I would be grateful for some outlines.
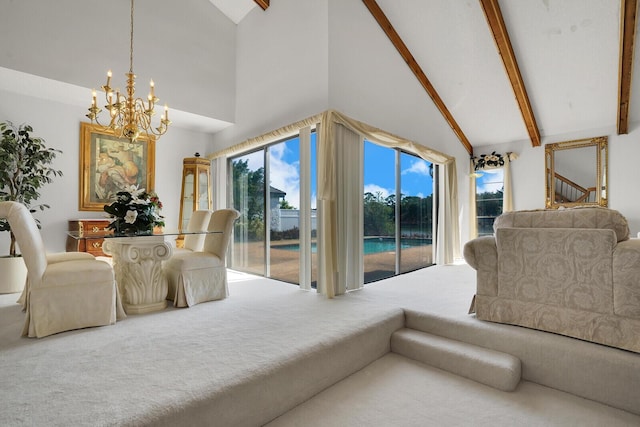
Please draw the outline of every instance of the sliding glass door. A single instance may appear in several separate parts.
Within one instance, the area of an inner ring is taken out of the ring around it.
[[[370,282],[428,266],[433,265],[432,244],[434,220],[433,191],[433,164],[400,150],[384,147],[365,140],[364,155],[364,198],[363,202],[364,246],[364,283]]]
[[[364,189],[363,212],[363,228],[364,232],[363,253],[364,284],[396,275],[395,207],[396,193],[395,162],[396,150],[384,147],[365,140],[364,151]]]
[[[307,250],[310,254],[310,286],[315,285],[317,270],[315,245],[316,227],[316,174],[315,147],[316,135],[313,131],[302,143],[299,135],[275,143],[253,153],[230,159],[232,174],[231,186],[232,204],[241,214],[240,220],[236,221],[231,268],[296,284],[300,283],[300,273],[301,257]],[[311,200],[301,203],[301,188],[302,184],[309,185],[304,193]],[[309,157],[301,168],[301,150]],[[306,230],[308,237],[301,240],[301,230]],[[306,215],[309,219],[305,228],[301,225]]]
[[[316,133],[312,132],[303,138],[299,135],[277,142],[257,151],[230,159],[231,205],[242,214],[235,225],[230,268],[297,284],[304,284],[305,288],[316,287],[317,280],[316,149]],[[363,159],[364,180],[362,214],[363,264],[364,284],[430,265],[433,265],[432,242],[434,222],[433,191],[433,165],[413,155],[365,141]]]
[[[433,232],[433,164],[409,154],[401,152],[400,157],[401,183],[401,197],[399,225],[401,242],[400,273],[407,272],[433,264],[432,244]]]
[[[230,160],[232,181],[232,206],[241,213],[234,227],[234,236],[230,264],[234,269],[260,275],[264,275],[265,255],[265,231],[264,163],[264,152],[262,150],[238,157]]]

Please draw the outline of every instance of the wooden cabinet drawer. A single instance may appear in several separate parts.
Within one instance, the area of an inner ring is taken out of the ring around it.
[[[76,238],[69,236],[67,239],[66,250],[71,251],[88,252],[95,256],[106,256],[102,250],[102,244],[104,239],[100,236],[104,234],[110,221],[105,219],[77,219],[68,221],[68,230],[76,233],[81,238]]]
[[[108,220],[96,219],[98,220],[70,220],[68,226],[68,231],[77,231],[80,236],[102,235],[106,231],[106,227],[109,225],[110,221]]]

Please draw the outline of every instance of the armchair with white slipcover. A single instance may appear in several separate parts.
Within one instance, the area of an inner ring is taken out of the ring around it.
[[[15,236],[27,268],[27,287],[24,294],[23,306],[26,312],[25,324],[22,332],[22,336],[43,337],[60,332],[76,329],[114,324],[117,317],[123,317],[125,313],[117,309],[117,292],[113,269],[108,263],[84,256],[80,257],[71,256],[64,260],[66,256],[47,257],[44,244],[36,223],[29,211],[22,203],[6,201],[0,203],[0,217],[7,219]]]
[[[186,231],[194,233],[199,232],[206,232],[208,227],[212,212],[211,210],[195,210],[192,214],[189,220]],[[182,249],[177,247],[173,249],[173,255],[195,252],[200,252],[203,250],[205,235],[207,234],[203,233],[201,234],[188,234],[184,236],[183,245]],[[167,300],[176,301],[178,288],[175,284],[176,282],[168,279],[168,291]],[[168,259],[164,264],[169,261]]]
[[[212,214],[212,210],[195,210],[192,214],[189,220],[186,231],[194,233],[206,231]],[[174,248],[174,253],[178,253],[186,251],[202,251],[204,243],[205,235],[204,233],[202,234],[185,234],[183,242],[183,248]]]
[[[240,213],[234,209],[221,209],[213,212],[208,227],[209,234],[205,234],[203,250],[191,252],[184,251],[173,254],[171,258],[164,263],[164,271],[169,283],[169,294],[174,296],[174,307],[189,307],[202,302],[222,299],[228,297],[228,290],[226,264],[226,253],[233,231],[233,226]]]

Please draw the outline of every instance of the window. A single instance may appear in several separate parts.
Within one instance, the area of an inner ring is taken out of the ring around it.
[[[230,159],[230,171],[232,187],[231,194],[232,201],[230,205],[240,212],[240,216],[234,226],[234,239],[230,262],[230,266],[238,270],[260,275],[264,275],[265,255],[265,240],[264,225],[265,221],[264,198],[264,150],[255,152]]]
[[[489,235],[493,235],[493,223],[496,217],[502,213],[503,207],[504,177],[504,170],[501,168],[485,169],[478,171],[476,181],[476,208],[478,236]]]
[[[300,282],[300,256],[305,249],[300,246],[301,219],[305,214],[311,217],[311,239],[308,250],[312,251],[311,264],[312,269],[311,280],[315,284],[317,267],[315,251],[316,221],[316,190],[315,131],[310,137],[310,170],[301,175],[300,158],[301,141],[299,135],[275,143],[255,152],[230,159],[231,181],[231,205],[242,214],[235,224],[233,249],[230,264],[231,268],[296,284]],[[302,179],[310,179],[311,209],[305,213],[301,209],[300,187]]]
[[[303,146],[299,135],[279,141],[259,150],[229,159],[230,204],[242,214],[235,224],[233,250],[229,261],[232,268],[295,284],[302,283],[301,270],[311,270],[309,287],[317,287],[316,146],[316,133],[312,131],[309,140],[310,165],[304,166],[301,155]],[[433,164],[407,153],[365,141],[363,164],[362,234],[356,233],[363,243],[362,264],[365,283],[432,265],[432,231],[434,226],[433,181]],[[302,219],[310,218],[309,238],[301,239]],[[303,203],[301,187],[308,180],[310,203]],[[306,252],[311,261],[304,261]]]
[[[433,209],[433,164],[407,153],[365,141],[364,152],[364,193],[363,208],[364,242],[363,246],[364,282],[367,283],[428,266],[433,264],[432,249]]]

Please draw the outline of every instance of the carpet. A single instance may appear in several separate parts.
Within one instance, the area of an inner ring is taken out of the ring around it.
[[[151,425],[258,425],[270,420],[388,352],[391,333],[401,327],[404,321],[403,311],[398,308],[337,298],[330,300],[315,293],[302,291],[290,284],[259,278],[246,277],[230,284],[230,297],[224,300],[199,304],[187,309],[169,309],[142,315],[131,315],[114,325],[67,332],[40,339],[20,338],[24,315],[15,301],[18,295],[0,295],[0,353],[2,361],[0,399],[0,425],[66,426]]]
[[[515,392],[504,392],[406,358],[396,354],[390,353],[268,424],[267,427],[365,427],[401,426],[406,427],[452,426],[501,427],[523,426],[558,427],[576,426],[585,427],[630,427],[640,425],[640,417],[632,414],[530,382],[521,382]]]
[[[481,337],[500,334],[506,327],[514,338],[518,328],[481,322],[466,314],[475,288],[474,272],[468,265],[432,267],[367,285],[362,289],[330,300],[313,292],[302,291],[290,284],[230,271],[230,298],[183,309],[169,308],[160,312],[131,316],[111,326],[66,332],[41,339],[20,338],[24,316],[16,302],[17,295],[0,295],[0,383],[0,426],[124,426],[161,425],[257,426],[273,421],[273,425],[543,425],[640,425],[638,416],[524,380],[513,393],[505,393],[389,352],[391,333],[405,325],[408,312],[410,321],[443,336],[445,332],[472,338],[480,325]],[[630,358],[598,348],[593,354],[611,357],[611,367],[599,374],[608,375]],[[589,424],[589,414],[600,414],[593,417],[597,424]],[[560,380],[570,378],[562,373]]]

